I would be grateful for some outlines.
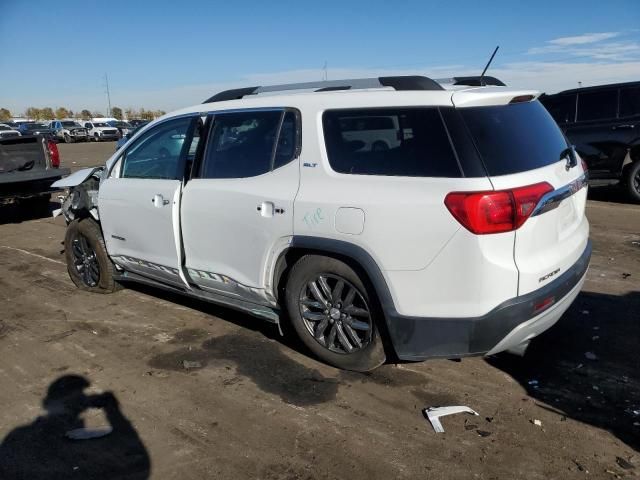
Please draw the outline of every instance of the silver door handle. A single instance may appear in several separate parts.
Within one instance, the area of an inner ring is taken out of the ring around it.
[[[151,200],[155,207],[159,208],[163,206],[167,205],[171,202],[167,199],[164,199],[162,195],[160,194],[156,194]]]

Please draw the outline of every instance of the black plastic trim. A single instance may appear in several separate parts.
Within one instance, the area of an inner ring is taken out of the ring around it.
[[[390,76],[386,77],[379,77],[380,85],[392,87],[398,91],[443,90],[445,89],[437,82],[427,77],[421,76]]]
[[[204,101],[203,104],[224,101],[241,99],[246,95],[252,94],[261,87],[257,86],[255,87],[247,87],[227,90],[220,92]]]
[[[463,76],[461,77],[453,77],[454,83],[453,85],[480,86],[505,86],[507,85],[495,77],[491,76]]]
[[[317,92],[327,92],[336,91],[347,90],[351,89],[351,88],[350,84],[346,86],[335,86],[320,88],[314,91]]]

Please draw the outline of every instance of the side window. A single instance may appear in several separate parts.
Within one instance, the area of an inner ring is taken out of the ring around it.
[[[438,108],[378,108],[380,109],[328,110],[323,115],[323,128],[329,162],[333,170],[340,173],[368,175],[433,177],[458,177],[462,175],[439,112]]]
[[[616,117],[617,103],[617,99],[618,89],[610,89],[610,90],[582,93],[578,93],[578,121],[600,120],[607,119],[612,119]]]
[[[180,179],[184,176],[180,170],[181,153],[193,118],[180,118],[162,123],[146,132],[129,147],[123,157],[121,178]]]
[[[557,123],[562,124],[574,122],[576,109],[576,94],[571,95],[562,95],[547,97],[542,99],[542,102]]]
[[[279,128],[283,118],[283,111],[245,111],[247,112],[223,113],[215,115],[206,150],[201,178],[245,178],[261,175],[272,170],[274,163],[282,165],[292,158],[293,153],[287,150],[295,149],[295,120],[289,120],[289,125],[293,124],[294,128],[287,127]],[[280,141],[276,142],[276,137],[281,129]],[[293,141],[286,136],[293,135]]]
[[[629,116],[640,115],[640,87],[631,87],[627,88],[620,89],[620,117],[625,117]]]

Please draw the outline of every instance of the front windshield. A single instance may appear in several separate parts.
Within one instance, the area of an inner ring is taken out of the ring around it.
[[[94,127],[108,127],[110,126],[105,123],[94,123]]]
[[[80,126],[77,122],[71,121],[65,121],[61,122],[62,126],[67,127],[80,127]]]
[[[47,125],[46,125],[42,123],[33,123],[31,124],[27,124],[25,127],[26,129],[31,130],[42,128],[48,128]]]
[[[130,127],[130,126],[127,122],[121,121],[117,122],[113,122],[113,126],[120,127]]]

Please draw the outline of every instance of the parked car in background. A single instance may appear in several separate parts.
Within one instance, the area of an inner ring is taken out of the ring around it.
[[[53,139],[53,132],[47,124],[39,122],[25,122],[19,124],[18,131],[23,135],[41,135],[45,137]]]
[[[630,198],[640,203],[640,82],[631,82],[568,90],[555,94],[542,96],[541,100],[588,166],[590,179],[597,180],[619,181],[625,188]]]
[[[117,150],[127,143],[129,139],[133,137],[139,131],[149,122],[142,124],[135,128],[133,128],[130,132],[125,135],[122,136],[116,143],[116,147],[115,149]]]
[[[277,324],[284,311],[300,339],[317,357],[340,368],[364,371],[379,366],[388,354],[406,361],[494,354],[503,351],[523,354],[530,340],[552,326],[570,306],[582,287],[592,251],[585,211],[587,192],[585,168],[534,91],[492,86],[450,89],[427,77],[385,77],[237,89],[219,93],[202,103],[165,116],[138,133],[99,169],[81,170],[54,185],[71,189],[61,208],[69,224],[64,242],[69,277],[81,289],[98,293],[111,293],[124,281],[139,282],[235,308]],[[389,139],[388,149],[378,149],[371,138]],[[360,138],[350,138],[357,122]]]
[[[34,208],[48,209],[50,196],[52,190],[51,183],[68,174],[70,169],[60,168],[60,157],[56,143],[51,139],[30,135],[13,138],[0,139],[0,205],[16,201],[32,204]]]
[[[84,127],[87,129],[89,138],[94,141],[112,140],[116,140],[119,138],[118,129],[107,124],[108,123],[100,122],[88,121],[84,123]]]
[[[87,129],[74,120],[57,120],[51,122],[50,125],[54,135],[58,141],[63,141],[67,143],[83,141],[84,142],[88,141],[88,136]]]
[[[138,119],[133,119],[128,121],[130,125],[134,127],[138,127],[145,124],[149,123],[149,121],[148,120]]]
[[[17,130],[6,124],[2,123],[1,125],[0,123],[0,139],[6,138],[17,137],[21,136],[21,133]]]
[[[130,134],[129,133],[136,127],[134,127],[125,121],[119,120],[113,120],[106,122],[109,126],[110,126],[118,129],[119,135],[121,139],[124,135]]]

